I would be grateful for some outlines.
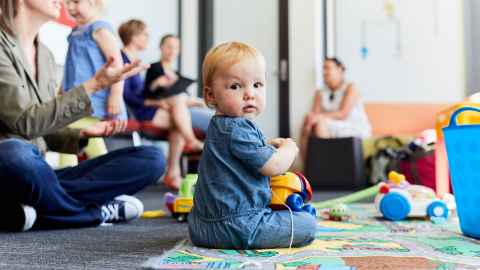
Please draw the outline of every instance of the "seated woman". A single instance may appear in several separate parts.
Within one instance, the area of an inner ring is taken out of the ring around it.
[[[144,90],[144,96],[152,99],[154,103],[147,103],[147,105],[158,106],[169,111],[172,117],[173,122],[186,141],[188,147],[194,150],[201,150],[203,147],[203,143],[197,139],[194,135],[188,111],[188,105],[189,97],[186,91],[186,85],[183,87],[175,87],[177,81],[186,80],[180,74],[173,69],[173,62],[178,58],[180,47],[180,42],[178,38],[172,35],[167,35],[161,38],[160,47],[161,59],[157,62],[153,63],[147,71]],[[154,99],[150,97],[155,96]],[[155,118],[152,120],[155,122]]]
[[[304,161],[306,157],[308,139],[311,135],[322,138],[357,137],[365,138],[371,136],[371,127],[363,106],[359,91],[353,83],[345,81],[345,66],[336,58],[326,58],[323,67],[323,75],[326,89],[316,91],[313,105],[311,110],[306,116],[304,120],[300,141],[301,154]]]
[[[169,108],[170,104],[163,104],[163,100],[153,100],[145,98],[144,88],[145,82],[144,78],[139,75],[135,75],[126,80],[124,84],[124,97],[128,106],[132,111],[136,119],[143,121],[151,121],[157,127],[170,129],[169,138],[169,144],[168,165],[166,174],[164,180],[165,185],[176,190],[181,182],[180,158],[183,150],[186,143],[185,132],[193,135],[193,131],[192,127],[200,130],[206,132],[209,121],[213,114],[211,110],[201,106],[197,99],[191,98],[187,99],[188,95],[178,97],[183,103],[187,100],[190,106],[187,110],[187,115],[182,119],[174,119],[175,111],[174,112],[175,105]],[[148,32],[146,24],[142,21],[133,19],[122,24],[119,28],[119,35],[124,45],[122,52],[122,56],[125,63],[129,63],[138,58],[138,53],[146,49],[148,42]],[[168,57],[166,52],[164,56],[169,59],[178,55],[178,51]],[[177,40],[174,36],[167,39]],[[179,126],[176,121],[182,121]],[[178,105],[183,108],[183,104]]]
[[[46,23],[55,21],[60,16],[61,8],[58,1],[18,0],[1,0],[0,5],[0,177],[3,183],[0,192],[0,209],[1,215],[0,230],[23,231],[31,229],[53,229],[97,226],[106,222],[122,222],[137,218],[143,213],[143,204],[131,195],[157,180],[164,172],[164,163],[163,153],[154,147],[135,147],[114,151],[100,157],[85,161],[77,166],[55,170],[44,160],[44,154],[47,150],[76,154],[85,144],[87,138],[108,136],[125,130],[125,121],[103,121],[89,127],[78,130],[67,128],[70,123],[94,113],[90,95],[111,86],[144,69],[138,61],[125,65],[114,65],[114,58],[109,58],[106,63],[89,79],[62,95],[56,96],[55,72],[56,66],[53,55],[37,38],[40,28]]]

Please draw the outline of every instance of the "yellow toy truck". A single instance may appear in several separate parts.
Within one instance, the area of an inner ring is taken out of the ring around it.
[[[270,205],[271,209],[284,209],[286,204],[292,211],[303,211],[309,213],[316,217],[316,209],[310,204],[304,204],[312,199],[312,191],[311,186],[307,179],[300,173],[287,172],[285,174],[277,176],[271,178],[271,183],[272,197]]]
[[[197,180],[198,175],[194,174],[188,174],[183,180],[180,186],[178,196],[176,196],[171,193],[166,193],[164,199],[165,197],[165,202],[166,206],[169,210],[174,218],[175,218],[180,222],[186,221],[187,217],[193,206],[193,202],[194,186]]]

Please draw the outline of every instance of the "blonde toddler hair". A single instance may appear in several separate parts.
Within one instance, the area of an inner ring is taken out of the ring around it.
[[[255,48],[245,43],[233,41],[234,42],[229,42],[223,43],[209,50],[204,59],[202,66],[202,73],[203,93],[205,101],[210,108],[211,106],[206,99],[206,88],[211,87],[216,74],[221,70],[227,69],[245,59],[260,58],[265,63],[265,58],[261,52]]]

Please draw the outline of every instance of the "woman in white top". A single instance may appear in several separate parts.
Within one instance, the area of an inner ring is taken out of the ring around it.
[[[308,137],[313,136],[323,138],[358,137],[364,138],[371,136],[371,127],[363,106],[359,91],[353,83],[345,82],[345,66],[336,58],[326,58],[323,67],[323,75],[326,88],[321,90],[316,91],[313,105],[311,110],[305,117],[302,130],[300,145],[302,157],[305,161],[306,149],[308,142]]]

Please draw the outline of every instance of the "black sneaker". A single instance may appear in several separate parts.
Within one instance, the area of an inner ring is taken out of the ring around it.
[[[140,217],[143,212],[144,207],[142,202],[136,198],[132,196],[125,195],[121,195],[116,197],[110,202],[102,206],[103,223],[113,223],[129,221]]]
[[[18,204],[4,204],[1,208],[2,216],[5,217],[0,223],[0,231],[8,231],[19,232],[26,231],[32,228],[35,222],[37,217],[36,210],[30,206],[26,205]]]

